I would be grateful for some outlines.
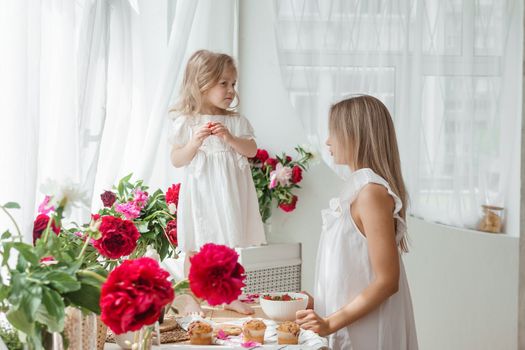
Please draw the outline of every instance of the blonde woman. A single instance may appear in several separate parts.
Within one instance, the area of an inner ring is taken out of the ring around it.
[[[331,200],[329,208],[322,211],[323,225],[317,259],[315,301],[311,297],[308,310],[296,312],[297,322],[302,328],[312,330],[323,336],[329,335],[331,349],[350,349],[413,350],[418,348],[411,299],[404,267],[400,256],[407,248],[405,217],[406,212],[407,196],[401,172],[400,160],[393,122],[387,109],[378,99],[370,96],[359,96],[344,100],[332,106],[329,118],[329,137],[327,143],[336,164],[348,165],[353,173],[340,196]]]
[[[246,118],[238,114],[232,105],[234,100],[238,100],[236,89],[237,71],[233,58],[225,54],[211,52],[206,50],[199,50],[190,57],[184,74],[179,101],[172,112],[171,161],[174,167],[184,167],[184,176],[182,181],[177,214],[178,222],[178,240],[180,249],[186,253],[187,258],[194,254],[205,243],[223,244],[233,248],[265,244],[264,230],[259,210],[256,192],[247,158],[255,156],[257,149],[252,126]],[[225,307],[244,314],[251,314],[254,310],[237,300]],[[193,305],[193,311],[200,311],[199,307]]]

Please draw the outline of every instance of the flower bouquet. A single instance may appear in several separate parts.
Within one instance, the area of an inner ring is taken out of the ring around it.
[[[142,180],[130,182],[132,173],[119,181],[118,185],[114,188],[115,192],[107,191],[101,194],[101,199],[104,206],[93,217],[101,234],[95,241],[94,245],[104,257],[115,259],[123,256],[140,257],[144,255],[148,246],[152,247],[158,252],[161,261],[168,257],[177,257],[177,227],[176,214],[180,184],[174,184],[164,193],[159,189],[150,195],[147,191],[148,187],[144,185]]]
[[[0,307],[10,325],[17,331],[21,341],[27,345],[29,349],[39,349],[50,348],[49,340],[53,332],[63,333],[66,319],[66,307],[70,306],[95,314],[100,313],[99,301],[100,287],[107,274],[94,255],[85,254],[89,251],[78,236],[73,235],[62,227],[63,214],[77,200],[67,194],[63,193],[52,197],[48,196],[40,207],[33,231],[35,244],[23,243],[21,233],[9,210],[20,208],[18,204],[11,202],[1,206],[2,211],[11,219],[16,230],[16,236],[7,230],[1,235],[0,247],[2,254],[2,276],[0,280]]]
[[[70,306],[83,311],[100,315],[103,322],[117,334],[139,330],[139,338],[134,343],[135,349],[145,349],[149,347],[153,325],[159,318],[162,312],[173,300],[176,293],[189,286],[193,293],[213,305],[234,300],[240,295],[245,276],[235,251],[224,246],[208,245],[192,258],[193,263],[189,279],[174,284],[168,280],[169,273],[161,268],[157,261],[148,257],[141,257],[148,246],[157,247],[164,257],[175,254],[176,240],[176,209],[180,185],[172,185],[165,194],[160,189],[149,195],[142,181],[130,182],[131,174],[120,181],[114,192],[106,190],[101,197],[104,207],[91,217],[90,222],[82,225],[71,223],[67,229],[63,223],[64,215],[76,201],[75,197],[80,192],[71,191],[47,196],[39,207],[33,230],[33,244],[23,243],[21,232],[9,211],[19,208],[18,204],[10,202],[0,208],[12,221],[17,234],[6,231],[0,237],[1,264],[3,273],[0,277],[0,311],[4,312],[9,323],[17,332],[20,339],[30,350],[52,348],[51,344],[46,342],[52,333],[65,333],[66,307]],[[63,337],[65,344],[67,348],[67,337]]]
[[[293,189],[300,188],[299,184],[303,178],[303,171],[307,170],[310,163],[314,158],[314,152],[302,146],[298,146],[294,148],[298,154],[298,158],[294,159],[285,153],[280,156],[270,157],[268,151],[259,148],[255,157],[250,158],[250,162],[253,180],[255,185],[258,199],[260,214],[264,223],[270,218],[272,211],[272,203],[275,201],[278,207],[285,212],[290,212],[295,210],[298,199],[297,195],[293,195]]]

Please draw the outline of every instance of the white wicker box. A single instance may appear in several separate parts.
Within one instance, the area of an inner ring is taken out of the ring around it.
[[[245,281],[246,285],[244,289],[244,293],[286,292],[301,290],[301,247],[300,243],[275,243],[263,246],[237,249],[240,256],[239,262],[245,267],[247,277]]]

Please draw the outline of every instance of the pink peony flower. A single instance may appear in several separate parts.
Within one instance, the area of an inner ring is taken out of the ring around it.
[[[47,215],[50,212],[55,210],[55,207],[49,204],[51,197],[47,195],[46,195],[44,199],[38,208],[38,213],[41,214]]]
[[[143,209],[146,204],[148,200],[148,193],[140,190],[141,189],[136,189],[134,192],[134,197],[133,202],[139,209],[139,210]]]
[[[270,181],[269,188],[272,189],[276,187],[279,183],[281,186],[285,186],[289,185],[291,177],[292,177],[292,170],[289,166],[284,166],[280,163],[279,162],[276,166],[275,170],[273,170],[270,174]]]
[[[115,211],[116,211],[124,215],[129,220],[137,218],[140,214],[140,208],[136,206],[134,202],[128,202],[126,203],[120,204],[116,204],[115,207]]]

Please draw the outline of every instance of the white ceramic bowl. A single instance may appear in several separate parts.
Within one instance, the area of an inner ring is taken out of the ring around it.
[[[306,294],[290,292],[288,293],[281,292],[277,293],[265,293],[261,294],[260,299],[260,304],[264,313],[271,319],[277,321],[294,321],[296,318],[296,311],[302,310],[306,309],[308,302],[308,297]],[[277,300],[268,300],[263,298],[264,295],[277,296],[281,296],[285,294],[287,294],[291,297],[298,300],[283,301]]]

